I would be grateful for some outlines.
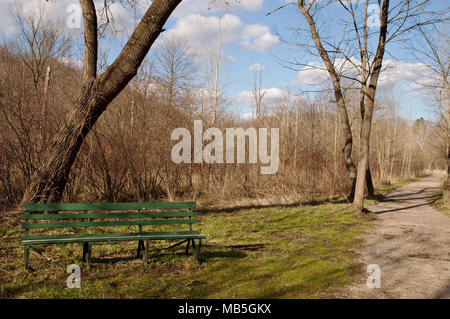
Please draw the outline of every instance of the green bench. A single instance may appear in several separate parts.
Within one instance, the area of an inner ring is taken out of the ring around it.
[[[21,241],[25,251],[25,268],[29,271],[29,250],[32,245],[83,243],[83,262],[87,262],[87,267],[90,268],[91,258],[91,243],[96,242],[127,241],[138,241],[137,258],[141,258],[141,251],[144,250],[144,260],[148,263],[149,240],[176,240],[180,241],[168,248],[170,248],[186,243],[186,254],[188,254],[190,245],[192,242],[193,254],[197,261],[202,241],[206,237],[192,229],[192,225],[198,222],[196,218],[197,213],[192,210],[196,207],[196,202],[150,202],[148,203],[62,203],[24,204],[22,208],[24,212],[22,216],[25,233]],[[183,231],[179,230],[173,231],[180,225],[187,225],[188,229]],[[172,227],[163,231],[161,227]],[[198,246],[195,245],[195,240],[198,240]]]

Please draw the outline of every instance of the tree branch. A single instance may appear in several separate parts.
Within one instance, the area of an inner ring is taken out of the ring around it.
[[[84,28],[84,32],[85,50],[83,62],[83,83],[93,79],[97,76],[98,43],[97,36],[97,18],[95,6],[93,0],[80,0],[81,9],[82,9]]]

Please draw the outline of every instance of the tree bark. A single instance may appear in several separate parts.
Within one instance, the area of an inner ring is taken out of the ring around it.
[[[366,190],[367,188],[368,197],[373,197],[375,194],[374,185],[373,187],[373,182],[371,174],[370,167],[368,167],[366,171],[366,178],[365,176],[366,183]],[[348,197],[348,201],[353,202],[355,194],[356,184],[356,177],[353,181],[350,195]]]
[[[446,180],[447,184],[449,184],[450,186],[450,148],[448,145],[447,147],[447,173]]]
[[[162,31],[165,23],[181,0],[154,0],[133,33],[118,57],[106,70],[103,74],[97,77],[97,19],[93,0],[80,0],[83,16],[85,35],[85,49],[83,79],[83,84],[75,103],[69,112],[62,126],[55,135],[51,144],[43,156],[42,161],[34,175],[23,196],[22,203],[51,202],[56,202],[60,201],[72,166],[84,139],[92,127],[110,103],[123,89],[136,74],[139,67],[153,43]]]
[[[366,181],[366,176],[369,165],[370,147],[370,137],[372,120],[375,100],[376,89],[382,66],[383,58],[385,50],[389,7],[389,0],[383,0],[383,4],[380,25],[380,32],[377,49],[374,59],[373,68],[371,74],[368,88],[366,91],[367,97],[362,124],[360,141],[361,140],[360,152],[361,156],[360,160],[358,164],[355,192],[354,204],[357,209],[361,211],[363,210],[364,195],[364,188]]]
[[[368,168],[366,171],[366,185],[368,196],[369,197],[373,197],[375,194],[372,177],[370,167],[368,167]]]

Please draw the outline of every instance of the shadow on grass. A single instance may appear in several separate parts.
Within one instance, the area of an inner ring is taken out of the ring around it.
[[[91,259],[91,263],[94,264],[114,264],[118,262],[125,261],[131,261],[136,259],[140,259],[135,256],[130,256],[128,257],[111,257],[93,258]]]
[[[236,212],[242,210],[258,209],[271,208],[290,208],[300,206],[316,206],[326,204],[339,204],[350,203],[346,198],[342,198],[342,195],[337,197],[329,198],[319,200],[303,201],[293,202],[295,203],[281,204],[277,203],[264,205],[260,204],[260,205],[256,204],[244,205],[229,207],[225,207],[221,208],[216,207],[206,208],[208,207],[198,208],[196,211],[203,214],[216,213],[229,213]]]
[[[203,245],[198,259],[203,262],[213,258],[243,258],[248,255],[243,251],[256,251],[266,246],[266,244],[250,244],[248,245]],[[192,256],[192,247],[187,255],[186,255],[184,250],[174,250],[156,251],[149,249],[149,260],[153,259],[157,259],[161,260],[169,258],[171,259],[176,258],[184,258]],[[94,264],[114,264],[123,261],[131,261],[137,259],[142,259],[143,257],[139,257],[134,256],[122,257],[112,257],[92,258],[91,263]]]

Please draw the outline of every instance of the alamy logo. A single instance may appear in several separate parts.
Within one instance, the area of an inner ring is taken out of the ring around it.
[[[66,24],[69,29],[81,29],[82,11],[80,5],[76,4],[70,4],[67,8],[66,13],[70,14],[69,15],[67,19]]]
[[[262,128],[257,129],[249,127],[245,130],[242,128],[225,128],[226,155],[224,161],[224,138],[221,130],[217,128],[207,128],[203,133],[203,124],[201,120],[194,120],[193,141],[194,163],[245,163],[246,157],[246,137],[248,137],[248,145],[249,163],[257,164],[259,156],[259,162],[266,165],[260,167],[260,174],[274,174],[278,171],[279,165],[279,128],[270,128],[270,155],[268,152],[268,128]],[[192,163],[192,137],[190,131],[185,128],[176,128],[171,135],[172,140],[181,140],[172,147],[171,158],[174,163]],[[203,147],[203,142],[209,142]]]
[[[81,280],[81,271],[79,266],[75,264],[70,264],[72,265],[68,265],[66,271],[70,274],[67,279],[66,281],[68,289],[69,288],[80,288]]]
[[[375,264],[369,264],[367,268],[367,273],[369,273],[370,274],[367,279],[366,283],[368,288],[381,288],[381,270],[379,265]]]
[[[368,7],[368,13],[373,13],[367,16],[367,26],[370,28],[379,28],[380,26],[380,6],[377,4],[370,4]]]

